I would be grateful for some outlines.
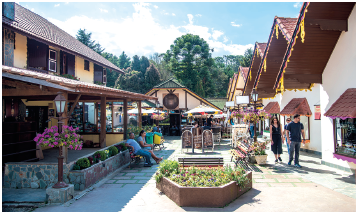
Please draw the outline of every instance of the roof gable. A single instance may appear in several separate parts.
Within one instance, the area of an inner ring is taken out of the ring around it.
[[[86,59],[92,60],[100,65],[119,72],[124,73],[122,70],[88,47],[66,32],[50,22],[46,19],[27,9],[15,3],[15,21],[11,20],[3,16],[2,20],[3,26],[8,26],[15,30],[17,30],[26,34],[30,37],[37,38],[56,46],[60,47],[68,51],[72,54],[80,55]]]
[[[179,83],[176,79],[172,78],[168,79],[167,81],[163,82],[158,85],[154,86],[154,88],[186,88],[186,87]]]
[[[308,103],[306,98],[293,98],[284,108],[280,113],[280,115],[285,116],[289,116],[297,114],[304,116],[310,117],[312,114]]]
[[[270,114],[279,114],[280,112],[280,107],[278,103],[279,102],[270,102],[265,106],[264,111],[265,111]]]
[[[335,101],[329,109],[324,115],[333,119],[336,118],[346,119],[347,118],[356,118],[356,88],[349,88]]]

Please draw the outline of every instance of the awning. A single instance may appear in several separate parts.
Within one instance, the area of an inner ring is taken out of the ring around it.
[[[269,102],[265,107],[263,110],[270,114],[279,114],[280,112],[280,107],[278,103],[279,102]]]
[[[356,118],[356,88],[349,88],[335,101],[329,109],[324,115],[333,119],[338,118],[344,119],[349,118]]]
[[[297,114],[304,116],[310,117],[312,114],[308,103],[306,98],[294,98],[288,103],[280,113],[281,116],[291,116]]]

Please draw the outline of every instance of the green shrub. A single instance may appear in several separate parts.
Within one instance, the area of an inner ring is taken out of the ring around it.
[[[109,146],[109,151],[111,151],[111,156],[114,156],[118,154],[118,150],[115,146],[111,146],[110,148]]]
[[[107,156],[105,152],[106,151],[98,151],[93,154],[95,155],[96,157],[98,153],[100,156],[100,160],[102,161],[106,160]]]
[[[80,166],[76,164],[73,166],[73,170],[80,170]]]
[[[76,163],[76,165],[77,165],[81,168],[79,169],[84,169],[90,167],[90,160],[89,162],[88,158],[83,158],[79,159]]]
[[[174,172],[178,173],[179,171],[179,163],[177,161],[171,160],[165,160],[161,162],[159,167],[158,170],[158,174],[156,176],[156,181],[159,182],[163,176],[166,177],[170,176],[170,174]]]

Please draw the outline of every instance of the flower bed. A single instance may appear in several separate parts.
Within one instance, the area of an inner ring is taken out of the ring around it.
[[[193,166],[188,168],[181,168],[177,161],[169,161],[167,160],[162,162],[156,175],[156,187],[180,206],[189,207],[222,207],[229,203],[247,191],[252,188],[252,172],[246,173],[244,169],[239,167],[234,168],[229,166],[215,168],[207,167],[203,168],[201,167],[197,168]]]

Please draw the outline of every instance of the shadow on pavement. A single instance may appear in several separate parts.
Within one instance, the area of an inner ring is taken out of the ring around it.
[[[334,178],[340,180],[344,182],[352,184],[356,184],[356,181],[355,174],[351,175],[350,175],[347,177]]]

